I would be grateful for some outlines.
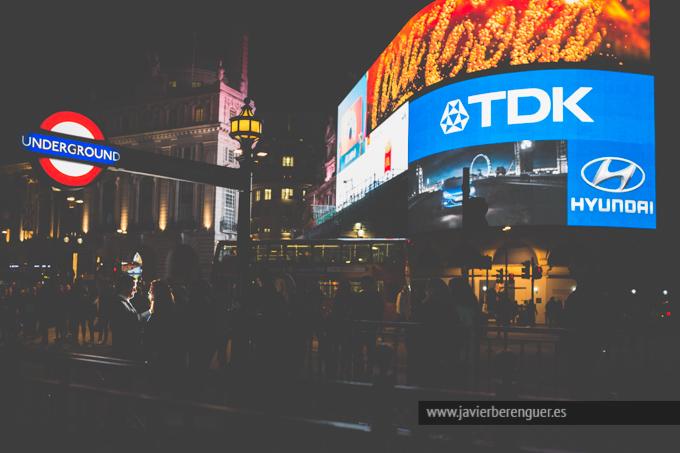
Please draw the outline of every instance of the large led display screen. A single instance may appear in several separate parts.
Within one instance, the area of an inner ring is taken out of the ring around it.
[[[457,190],[462,195],[460,180],[464,166],[471,168],[471,189],[473,196],[484,197],[489,205],[488,223],[495,226],[543,224],[655,228],[654,130],[653,77],[645,75],[591,70],[545,70],[496,75],[453,84],[427,94],[410,103],[409,148],[410,174],[409,225],[413,233],[460,226],[462,210],[459,203],[451,203],[449,197]]]
[[[346,98],[340,108],[338,127],[338,147],[336,187],[336,202],[339,209],[361,198],[367,193],[383,183],[406,171],[408,167],[408,155],[407,151],[408,141],[409,119],[408,103],[400,108],[369,135],[365,134],[366,127],[365,122],[365,77]]]
[[[367,190],[357,190],[359,180],[373,178],[386,167],[377,154],[352,171],[347,162],[355,162],[370,150],[371,137],[387,126],[391,132],[390,148],[407,156],[409,185],[408,221],[410,234],[462,226],[462,168],[471,167],[471,195],[487,199],[489,225],[566,225],[656,228],[653,78],[650,73],[649,2],[641,0],[439,0],[412,17],[338,109],[338,200],[348,204]],[[347,133],[344,146],[342,129],[352,130],[352,116],[356,116],[361,115],[357,145]],[[397,175],[401,167],[395,167],[389,175]]]

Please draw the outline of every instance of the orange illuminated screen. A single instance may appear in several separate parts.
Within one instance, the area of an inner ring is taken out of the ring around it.
[[[410,20],[368,71],[367,104],[367,129],[371,131],[408,99],[422,89],[464,73],[471,73],[504,66],[554,62],[577,62],[596,60],[605,68],[614,65],[620,70],[626,70],[625,64],[648,63],[650,56],[649,25],[649,0],[438,0],[425,8]]]

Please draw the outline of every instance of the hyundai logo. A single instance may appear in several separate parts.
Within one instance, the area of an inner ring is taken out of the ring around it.
[[[615,193],[622,193],[634,191],[644,183],[645,178],[645,174],[641,167],[635,163],[626,159],[614,157],[603,157],[591,161],[582,168],[581,175],[583,180],[589,185],[599,190]],[[601,161],[594,176],[590,180],[586,175],[586,169]],[[629,164],[624,168],[612,171],[610,167],[613,161]],[[639,182],[632,187],[628,187],[630,183],[637,171],[641,174]],[[619,177],[618,186],[616,188],[616,182],[605,185],[605,182]]]

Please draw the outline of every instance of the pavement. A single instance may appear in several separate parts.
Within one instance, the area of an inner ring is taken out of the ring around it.
[[[327,439],[297,432],[260,432],[258,423],[243,429],[225,426],[217,417],[197,415],[194,429],[184,429],[182,415],[169,412],[166,425],[154,430],[147,428],[144,408],[137,409],[132,405],[132,409],[121,425],[114,429],[101,423],[86,429],[75,427],[66,431],[40,431],[38,420],[32,419],[28,410],[22,417],[21,406],[18,412],[21,419],[22,444],[12,451],[40,452],[58,449],[71,452],[106,453],[110,452],[223,451],[227,446],[232,451],[362,451],[362,444],[352,445],[334,444]],[[661,441],[674,431],[676,427],[590,426],[526,426],[514,428],[521,442],[519,451],[548,452],[612,451],[667,451]],[[435,435],[442,441],[442,451],[458,445],[456,438],[462,434],[474,440],[459,451],[506,451],[495,447],[494,439],[498,436],[500,426],[474,426],[472,431],[463,433],[459,430],[443,429]],[[27,348],[94,355],[111,356],[111,334],[106,343],[84,341],[55,343],[54,328],[48,330],[48,345],[43,345],[40,338],[21,339]],[[35,397],[26,389],[20,400],[27,401]],[[514,331],[509,337],[519,339],[529,334]],[[210,368],[217,370],[217,364],[214,358]],[[403,445],[403,449],[391,449],[391,451],[411,451]],[[210,404],[223,404],[215,398]],[[546,340],[555,335],[545,332]],[[489,338],[496,339],[496,334],[490,333]],[[324,419],[323,414],[316,414],[319,418]],[[380,451],[384,448],[378,448],[371,451]]]

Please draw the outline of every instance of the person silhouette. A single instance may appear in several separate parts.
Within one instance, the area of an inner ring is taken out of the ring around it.
[[[139,358],[140,348],[140,335],[143,325],[149,318],[153,312],[153,303],[148,310],[140,314],[131,303],[131,299],[136,290],[136,281],[131,275],[123,274],[118,280],[115,286],[115,294],[111,306],[112,354],[116,357],[135,360]]]
[[[574,399],[589,400],[600,399],[607,395],[602,373],[598,373],[599,355],[605,340],[603,329],[609,328],[609,313],[611,305],[609,298],[600,285],[595,257],[588,253],[580,251],[575,253],[569,266],[569,272],[577,283],[576,289],[570,294],[566,301],[562,316],[563,327],[569,330],[563,334],[561,341],[563,345],[566,357],[570,397]]]

